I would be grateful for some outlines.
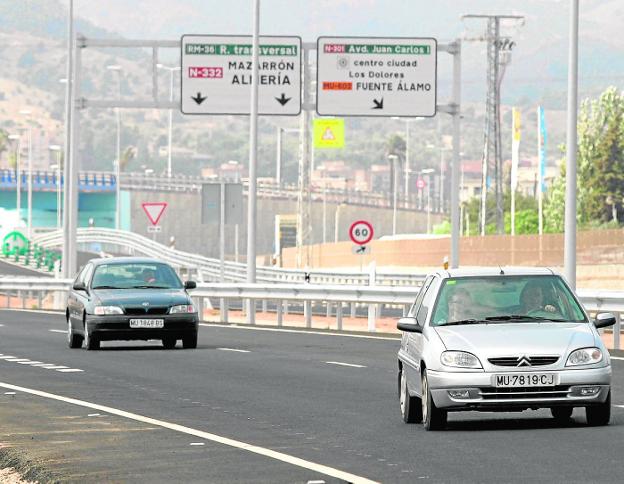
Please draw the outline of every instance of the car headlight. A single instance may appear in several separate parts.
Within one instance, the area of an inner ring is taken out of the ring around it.
[[[477,357],[470,353],[461,351],[446,351],[441,354],[441,363],[446,366],[464,368],[476,368],[481,369],[482,365]]]
[[[117,306],[95,306],[94,310],[94,314],[97,315],[111,315],[124,314],[124,313],[121,307]]]
[[[187,305],[179,305],[173,306],[170,310],[170,314],[190,313],[194,313],[197,312],[193,304],[189,304]]]
[[[573,366],[588,365],[598,363],[603,360],[603,355],[601,350],[596,347],[592,347],[588,348],[584,348],[573,351],[568,358],[566,366]]]

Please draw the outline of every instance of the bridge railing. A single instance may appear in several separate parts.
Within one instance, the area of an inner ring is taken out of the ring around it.
[[[219,321],[228,322],[228,310],[230,302],[263,301],[262,307],[265,312],[268,308],[267,302],[272,302],[272,309],[276,314],[276,325],[283,326],[288,302],[303,306],[303,314],[306,327],[312,328],[313,304],[324,305],[328,308],[326,315],[335,314],[337,331],[343,329],[342,321],[345,308],[351,307],[351,316],[358,316],[353,309],[357,306],[365,308],[369,331],[376,331],[376,322],[378,317],[383,316],[384,309],[393,308],[392,312],[386,311],[386,315],[397,318],[406,312],[417,296],[418,289],[403,287],[299,284],[298,283],[284,284],[198,283],[197,288],[190,292],[203,316],[206,303],[211,300],[220,301],[220,312]],[[44,277],[12,277],[0,277],[0,307],[10,307],[59,309],[64,310],[66,303],[66,295],[72,282],[68,279],[55,279]],[[620,349],[621,343],[621,318],[624,313],[624,292],[585,290],[579,290],[579,298],[590,315],[599,312],[612,312],[616,317],[616,325],[611,329],[600,331],[612,335],[612,343],[608,347]]]
[[[171,248],[138,234],[126,231],[102,228],[79,228],[77,232],[77,243],[96,243],[107,244],[128,249],[132,252],[161,259],[179,269],[184,269],[199,275],[199,279],[216,282],[220,280],[220,260]],[[273,283],[280,282],[308,282],[318,284],[396,285],[419,287],[424,279],[425,274],[395,273],[367,273],[348,271],[311,270],[307,271],[262,266],[257,268],[257,281]],[[234,282],[244,282],[246,278],[246,264],[226,260],[224,264],[225,281]],[[62,245],[62,233],[57,231],[39,234],[34,237],[34,242],[44,247],[57,247]]]

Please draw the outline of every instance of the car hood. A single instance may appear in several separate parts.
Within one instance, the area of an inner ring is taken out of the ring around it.
[[[115,305],[125,307],[142,307],[144,303],[149,303],[148,307],[157,307],[170,306],[178,304],[189,304],[189,297],[183,289],[166,289],[168,290],[156,289],[100,289],[93,291],[101,305]]]
[[[579,348],[595,346],[596,342],[590,324],[573,322],[567,323],[555,323],[541,322],[539,323],[505,323],[464,325],[444,327],[436,327],[435,330],[442,340],[447,350],[454,350],[465,351],[485,357],[525,355],[565,355],[571,350]]]

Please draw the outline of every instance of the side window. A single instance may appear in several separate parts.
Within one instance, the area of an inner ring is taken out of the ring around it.
[[[422,286],[414,303],[411,307],[408,314],[409,317],[416,317],[419,308],[425,294],[430,285],[433,280],[433,276],[428,276],[430,277],[426,278]]]
[[[84,281],[84,276],[87,270],[87,267],[84,267],[78,274],[74,280],[74,284],[78,282],[80,282]]]
[[[88,286],[94,267],[92,264],[88,264],[85,268],[86,269],[82,272],[82,276],[81,281],[87,286]]]
[[[422,300],[422,303],[419,309],[418,308],[416,319],[420,325],[424,325],[426,321],[429,311],[432,307],[435,301],[436,291],[432,289],[433,284],[433,280],[432,280]]]

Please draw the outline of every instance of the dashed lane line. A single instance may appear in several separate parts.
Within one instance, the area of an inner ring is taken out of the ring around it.
[[[236,352],[245,353],[249,353],[252,351],[239,349],[234,348],[230,348],[220,347],[222,348],[217,348],[218,350],[225,351]]]
[[[350,367],[359,368],[366,368],[366,366],[357,364],[353,364],[341,362],[333,361],[327,361],[324,363],[335,365]]]
[[[49,332],[59,333],[66,334],[67,332],[67,330],[60,330],[54,329],[50,329]]]
[[[310,461],[287,454],[241,441],[177,424],[140,415],[111,407],[37,390],[6,383],[0,381],[0,387],[9,390],[35,395],[40,397],[63,402],[107,413],[121,417],[175,431],[250,452],[306,469],[349,482],[360,484],[371,484],[375,482],[367,478],[321,464]]]
[[[6,355],[0,354],[0,361],[3,361],[21,364],[39,368],[54,370],[65,373],[71,373],[84,372],[84,370],[75,368],[71,368],[67,366],[49,363],[45,363],[40,361],[36,361],[24,358],[14,357],[16,356]]]
[[[610,356],[610,359],[619,360],[623,360],[624,362],[624,357]]]

